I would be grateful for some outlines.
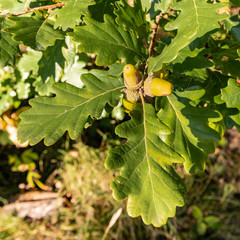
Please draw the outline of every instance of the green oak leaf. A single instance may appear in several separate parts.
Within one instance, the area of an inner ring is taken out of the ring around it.
[[[222,99],[225,103],[226,102],[227,107],[226,112],[226,124],[227,128],[231,129],[233,126],[237,126],[236,127],[240,133],[240,88],[237,84],[235,79],[230,78],[228,81],[228,86],[222,89],[221,90]]]
[[[240,43],[237,43],[233,41],[227,41],[221,42],[217,42],[211,41],[209,45],[210,45],[211,49],[210,49],[212,57],[213,62],[215,63],[215,67],[221,70],[224,75],[228,75],[229,74],[233,77],[239,77],[240,75],[239,73],[240,63],[238,52],[240,48]]]
[[[31,70],[33,74],[37,74],[39,67],[38,63],[42,56],[42,52],[36,51],[30,48],[27,48],[27,52],[23,54],[21,58],[18,63],[18,66],[19,70],[22,74],[31,72]]]
[[[174,94],[172,94],[167,97],[162,98],[161,104],[161,108],[157,115],[160,120],[166,125],[168,126],[172,134],[160,136],[165,142],[168,145],[181,155],[185,159],[184,166],[187,171],[193,173],[196,168],[203,170],[207,159],[207,154],[215,150],[215,143],[220,140],[220,134],[216,131],[210,127],[210,123],[214,122],[218,122],[223,118],[218,112],[214,111],[209,108],[205,107],[195,107],[190,104],[188,99],[179,97]],[[200,98],[203,94],[197,89],[197,94]]]
[[[186,88],[182,91],[178,91],[176,90],[177,97],[178,96],[182,98],[187,98],[193,101],[200,99],[203,95],[204,97],[205,92],[206,92],[202,87],[198,86],[193,86]]]
[[[217,105],[215,106],[217,110],[218,111],[222,114],[223,118],[222,123],[223,121],[224,126],[223,126],[224,128],[222,133],[223,135],[227,127],[227,129],[232,129],[235,125],[238,130],[240,133],[240,110],[236,108],[228,108],[223,100],[221,100],[221,93],[219,97],[221,102]]]
[[[226,127],[229,129],[233,128],[235,125],[238,131],[239,133],[240,131],[240,110],[239,110],[235,108],[227,108],[226,111]]]
[[[66,82],[75,86],[79,88],[80,88],[84,85],[83,84],[81,80],[81,77],[82,75],[87,73],[88,71],[89,70],[83,68],[86,66],[86,63],[78,60],[77,56],[75,59],[75,62],[67,67],[65,70],[63,77],[61,79],[62,82]]]
[[[6,20],[4,16],[0,16],[0,66],[4,66],[8,64],[9,64],[13,65],[15,62],[15,57],[18,53],[20,55],[19,47],[19,42],[12,40],[12,34],[3,31],[4,27],[5,28],[12,26],[12,24],[11,22]]]
[[[4,93],[1,91],[0,92],[1,97],[0,98],[0,115],[3,115],[1,114],[10,108],[10,107],[13,103],[14,102],[13,97],[13,92],[16,96],[16,92],[14,92],[12,88],[8,88]]]
[[[64,57],[66,61],[66,67],[68,67],[68,65],[72,65],[75,61],[75,59],[78,53],[77,46],[78,45],[74,42],[72,40],[69,36],[66,36],[65,41],[65,47],[62,48],[62,50]],[[89,62],[91,59],[89,56],[86,60],[86,62]],[[82,53],[83,54],[87,55],[88,54]]]
[[[126,59],[126,63],[135,63],[141,60],[146,61],[146,51],[143,47],[141,41],[137,37],[132,31],[125,31],[121,26],[117,25],[112,17],[105,15],[104,17],[105,23],[98,22],[88,17],[85,17],[84,20],[86,22],[86,26],[80,26],[75,28],[73,33],[69,33],[70,36],[72,36],[74,41],[80,43],[79,50],[88,53],[93,53],[97,54],[96,64],[102,66],[111,64],[122,58]]]
[[[193,76],[197,78],[203,79],[207,78],[207,75],[206,68],[214,66],[212,65],[214,64],[207,59],[206,59],[204,55],[208,53],[207,52],[206,49],[196,49],[192,52],[189,46],[187,46],[180,50],[178,55],[176,59],[173,60],[173,70],[178,74],[184,74],[189,76]]]
[[[131,114],[131,120],[123,123],[116,128],[116,133],[121,137],[128,139],[127,143],[110,150],[109,156],[106,160],[106,167],[112,169],[121,168],[121,175],[116,177],[111,186],[115,198],[119,200],[128,197],[127,210],[129,215],[133,217],[141,216],[145,224],[152,224],[157,227],[166,223],[168,217],[174,216],[176,210],[176,206],[184,206],[184,198],[185,186],[181,179],[169,164],[183,161],[182,157],[160,139],[158,134],[168,132],[168,128],[157,119],[155,110],[151,104],[137,104]]]
[[[238,26],[240,22],[237,15],[232,15],[234,16],[229,17],[231,18],[225,19],[221,22],[224,24],[225,28],[227,31],[231,31],[232,28]]]
[[[53,46],[48,47],[47,50],[42,53],[42,56],[38,63],[39,64],[38,75],[41,76],[43,82],[46,82],[48,78],[53,78],[56,83],[59,80],[62,75],[64,66],[65,59],[62,52],[64,45],[65,47],[65,42],[63,41],[56,41],[55,45]]]
[[[227,31],[231,31],[232,36],[234,41],[239,42],[240,42],[240,21],[238,17],[238,15],[234,15],[230,17],[230,18],[223,21],[225,28]]]
[[[122,5],[117,3],[118,9],[114,12],[117,16],[116,21],[119,25],[124,27],[127,30],[134,30],[138,34],[141,39],[143,39],[147,40],[149,35],[150,27],[147,21],[146,20],[146,14],[143,12],[142,7],[140,1],[137,1],[134,6],[135,7],[131,7],[125,0],[122,0]]]
[[[13,39],[16,41],[20,41],[25,45],[31,47],[32,49],[39,50],[46,50],[47,46],[52,46],[54,45],[56,40],[59,39],[64,39],[65,37],[64,33],[61,30],[57,29],[57,30],[53,28],[54,23],[54,19],[49,18],[49,17],[45,19],[39,14],[36,15],[31,17],[8,17],[9,20],[15,23],[15,25],[4,29],[4,30],[13,34]]]
[[[108,71],[109,75],[116,76],[120,77],[122,75],[124,66],[127,64],[124,63],[115,63],[109,66],[109,70]]]
[[[88,8],[91,18],[92,18],[100,22],[104,22],[104,18],[103,18],[105,14],[112,15],[110,16],[115,17],[114,13],[113,12],[115,6],[114,3],[119,0],[94,0],[95,4],[94,5],[90,5]]]
[[[238,27],[233,27],[232,30],[233,39],[238,42],[240,42],[240,26],[236,26]]]
[[[54,25],[55,28],[61,27],[63,30],[64,31],[65,31],[69,28],[73,28],[80,19],[80,17],[88,12],[88,6],[93,4],[92,0],[67,0],[66,3],[66,5],[61,8],[57,13],[56,15],[57,19]]]
[[[55,83],[52,88],[52,92],[57,96],[53,97],[40,97],[30,100],[29,104],[33,107],[20,115],[21,121],[18,128],[18,136],[22,143],[29,140],[31,145],[36,144],[44,138],[45,145],[49,145],[54,144],[67,130],[72,139],[76,139],[80,135],[89,116],[93,118],[99,118],[107,102],[118,101],[121,93],[120,91],[123,87],[123,82],[121,78],[117,78],[104,76],[99,77],[92,74],[85,74],[81,78],[86,87],[82,89],[77,88],[67,83]]]
[[[165,13],[168,9],[172,3],[174,1],[172,0],[151,0],[153,1],[145,0],[141,0],[141,5],[142,3],[143,8],[146,12],[151,14],[152,18],[155,14],[156,16],[157,11],[159,10]]]
[[[222,100],[224,100],[229,108],[238,108],[240,111],[240,86],[238,86],[235,79],[230,78],[228,81],[228,85],[227,87],[222,89]]]
[[[80,88],[84,85],[83,84],[81,80],[81,75],[88,72],[88,70],[84,68],[86,65],[91,59],[84,53],[79,54],[74,43],[71,41],[70,37],[66,37],[66,47],[62,48],[63,55],[66,60],[64,66],[65,64],[64,70],[64,74],[61,79],[61,82],[66,82]]]
[[[230,59],[226,61],[223,60],[219,61],[216,65],[218,66],[215,67],[219,67],[225,75],[231,74],[232,77],[236,77],[240,76],[239,72],[240,66],[240,61],[238,60],[234,60]]]
[[[12,13],[20,12],[26,10],[25,8],[25,4],[26,0],[19,1],[13,0],[0,0],[0,12],[2,11],[6,11]]]
[[[236,126],[240,131],[240,114],[238,109],[233,107],[230,100],[228,107],[227,105],[226,107],[226,102],[224,100],[228,100],[228,97],[233,95],[233,93],[229,92],[230,88],[225,94],[225,90],[227,89],[228,81],[230,84],[230,79],[232,79],[228,76],[222,75],[220,72],[208,70],[208,80],[207,78],[205,89],[206,89],[206,93],[201,99],[202,101],[207,102],[208,102],[216,107],[217,111],[219,111],[223,116],[224,117],[223,122],[225,122],[225,128],[226,126],[229,130],[230,129],[234,126]],[[224,91],[224,98],[225,99],[222,98],[223,94]]]
[[[203,86],[206,91],[206,94],[202,97],[202,101],[210,103],[214,105],[216,104],[220,104],[224,103],[222,99],[221,101],[221,88],[223,88],[227,86],[227,81],[228,83],[229,76],[226,76],[221,73],[217,71],[211,71],[209,68],[207,71],[208,77],[204,83],[204,85]]]
[[[47,79],[47,80],[43,82],[41,78],[42,77],[38,77],[33,83],[33,87],[36,89],[34,89],[38,94],[40,96],[49,96],[53,95],[51,93],[51,88],[52,86],[55,82],[52,76]]]
[[[175,10],[180,10],[181,12],[179,16],[175,20],[168,23],[164,28],[168,31],[178,30],[175,38],[174,38],[169,46],[166,46],[160,55],[154,58],[150,58],[149,61],[148,72],[158,71],[162,66],[163,63],[168,63],[174,60],[177,56],[179,51],[189,44],[194,40],[201,37],[207,33],[219,27],[219,21],[226,18],[226,15],[221,15],[217,13],[218,9],[223,7],[225,5],[222,3],[212,4],[207,2],[206,0],[202,1],[198,0],[183,0],[174,2],[172,8]]]

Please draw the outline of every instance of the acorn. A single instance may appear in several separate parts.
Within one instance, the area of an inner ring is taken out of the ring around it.
[[[138,100],[140,97],[140,95],[138,91],[134,90],[124,89],[123,91],[125,94],[123,98],[123,108],[126,113],[128,113],[132,111],[138,101]]]
[[[137,103],[137,101],[132,100],[128,99],[125,97],[124,97],[122,102],[123,108],[126,113],[130,113],[133,109]]]
[[[124,66],[123,71],[124,83],[127,88],[127,89],[132,90],[136,90],[140,88],[142,86],[143,82],[141,79],[141,76],[139,72],[133,65],[129,64],[128,64]]]
[[[173,90],[173,86],[170,82],[160,78],[154,78],[151,76],[149,76],[144,82],[144,94],[151,97],[160,96],[166,96],[171,94]]]

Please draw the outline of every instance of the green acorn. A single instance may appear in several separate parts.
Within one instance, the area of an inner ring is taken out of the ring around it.
[[[149,76],[144,82],[144,91],[145,95],[152,97],[159,96],[166,96],[171,94],[173,90],[173,86],[170,82],[160,78],[154,78],[151,76]]]

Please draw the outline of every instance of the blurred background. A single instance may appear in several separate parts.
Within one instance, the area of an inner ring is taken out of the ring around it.
[[[152,239],[161,240],[169,239],[173,240],[190,239],[240,240],[240,135],[236,129],[228,130],[218,145],[214,154],[209,155],[209,160],[204,173],[193,175],[186,174],[181,165],[176,165],[177,172],[184,180],[188,189],[186,196],[186,206],[177,209],[176,217],[168,219],[168,223],[160,228],[145,225],[139,217],[134,219],[128,216],[126,210],[126,201],[117,201],[113,199],[110,184],[117,172],[107,170],[103,164],[110,148],[117,146],[124,140],[118,138],[114,132],[114,127],[126,117],[120,105],[108,119],[103,117],[83,132],[78,141],[72,141],[67,134],[53,146],[47,147],[40,143],[34,146],[18,143],[16,136],[16,131],[19,120],[19,113],[27,107],[20,107],[16,109],[10,108],[2,113],[0,121],[0,239],[9,240],[14,239],[19,240],[44,239],[48,240],[95,239],[124,239],[143,240]]]

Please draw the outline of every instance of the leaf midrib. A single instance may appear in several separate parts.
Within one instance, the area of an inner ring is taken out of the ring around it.
[[[120,47],[125,48],[131,51],[136,53],[138,55],[145,60],[146,60],[145,56],[144,56],[140,53],[135,50],[136,49],[131,48],[128,46],[119,44],[118,42],[118,44],[111,42],[110,42],[105,39],[98,39],[98,41],[101,41],[107,44],[111,45],[115,45],[116,47]],[[92,37],[87,37],[87,38],[95,41],[97,39]],[[80,46],[81,48],[81,44],[82,45],[85,43],[81,43]]]
[[[107,94],[118,90],[119,88],[119,90],[123,88],[123,86],[119,87],[118,87],[114,89],[112,89],[108,91],[106,91],[92,98],[90,98],[87,100],[75,106],[70,108],[71,109],[66,110],[63,112],[57,115],[55,115],[50,119],[49,119],[42,123],[39,123],[39,126],[41,126],[53,119],[55,119],[59,117],[64,114],[66,114],[71,111],[75,111],[74,110],[82,105],[84,105],[93,100],[104,95],[105,94]],[[44,105],[51,105],[51,106],[55,104],[44,103],[40,102]],[[66,105],[57,105],[56,103],[56,106],[68,106]],[[26,115],[29,116],[29,115],[30,114]],[[24,124],[27,125],[29,124]]]
[[[144,134],[144,141],[146,152],[145,157],[147,160],[148,172],[151,185],[151,187],[153,195],[153,200],[154,208],[159,222],[159,218],[157,214],[157,210],[155,204],[155,192],[153,188],[153,185],[151,175],[151,171],[150,164],[147,152],[148,152],[147,144],[147,140],[146,123],[146,116],[145,107],[144,100],[142,104],[143,110],[143,118]],[[146,177],[147,179],[147,176]]]
[[[173,108],[179,122],[180,122],[182,129],[182,130],[187,137],[188,139],[189,137],[193,139],[193,140],[197,140],[195,139],[191,136],[189,136],[185,131],[185,127],[184,129],[183,125],[182,121],[181,121],[177,111],[174,105],[171,101],[169,97],[167,96],[169,102],[172,107]]]

